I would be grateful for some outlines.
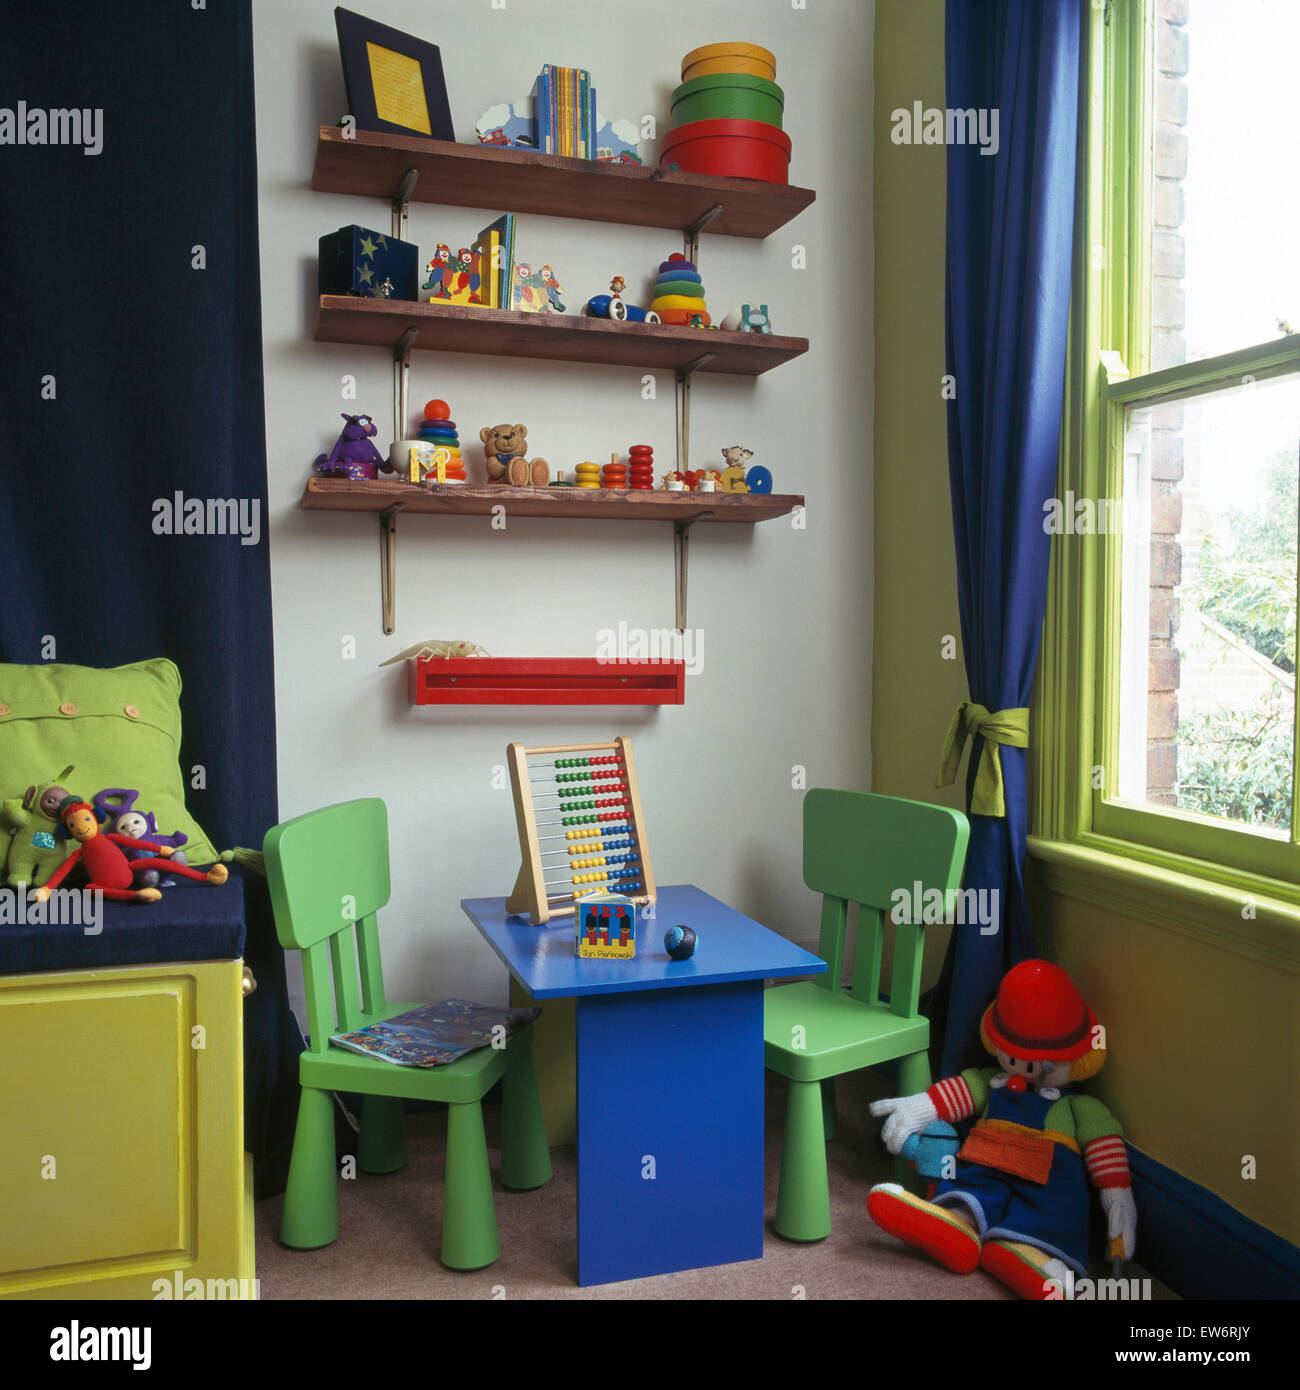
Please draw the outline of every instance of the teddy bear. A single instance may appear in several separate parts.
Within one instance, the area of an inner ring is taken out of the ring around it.
[[[71,847],[60,834],[59,806],[69,794],[64,782],[75,769],[68,765],[52,782],[29,786],[22,798],[6,799],[0,806],[0,830],[7,830],[11,834],[5,870],[5,882],[12,887],[23,885],[34,887],[44,882],[68,855]]]
[[[927,1201],[890,1182],[871,1188],[867,1211],[878,1227],[916,1247],[954,1273],[968,1274],[980,1267],[1028,1300],[1070,1298],[1076,1276],[1086,1277],[1090,1207],[1089,1182],[1098,1189],[1108,1224],[1108,1253],[1115,1262],[1133,1257],[1137,1215],[1122,1128],[1101,1100],[1071,1093],[1069,1087],[1098,1073],[1106,1061],[1105,1033],[1066,972],[1048,961],[1028,959],[1007,972],[980,1025],[981,1043],[997,1057],[998,1067],[966,1070],[911,1096],[873,1102],[870,1114],[885,1118],[882,1136],[890,1153],[903,1153],[909,1137],[936,1123],[976,1122]]]
[[[489,483],[521,487],[525,486],[546,487],[550,481],[549,463],[543,458],[527,460],[527,427],[521,424],[502,424],[494,427],[486,427],[480,431],[480,440],[483,442]]]

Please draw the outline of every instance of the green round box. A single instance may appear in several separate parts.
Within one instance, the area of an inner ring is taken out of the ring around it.
[[[698,77],[679,86],[671,97],[671,111],[674,128],[699,121],[717,119],[747,119],[782,128],[785,93],[777,84],[757,76],[721,73]]]

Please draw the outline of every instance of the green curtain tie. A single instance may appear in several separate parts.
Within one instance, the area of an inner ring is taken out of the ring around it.
[[[1004,787],[999,745],[1027,748],[1029,708],[1010,709],[992,713],[982,705],[967,700],[958,706],[945,737],[940,770],[935,783],[936,787],[949,786],[955,781],[967,738],[984,737],[984,746],[976,774],[970,809],[973,814],[1005,817]]]

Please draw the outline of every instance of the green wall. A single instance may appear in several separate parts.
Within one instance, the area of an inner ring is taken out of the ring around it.
[[[944,369],[944,153],[942,147],[892,144],[890,113],[899,107],[944,105],[943,0],[877,0],[875,45],[874,195],[875,199],[875,589],[872,740],[873,790],[958,805],[957,787],[938,792],[932,787],[943,732],[965,689],[960,662],[942,659],[943,638],[958,631],[941,375]],[[1300,1018],[1294,974],[1190,937],[1168,926],[1093,906],[1051,889],[1033,869],[1035,917],[1041,951],[1068,969],[1110,1032],[1111,1061],[1094,1086],[1124,1123],[1131,1143],[1289,1240],[1300,1243],[1300,1186],[1293,1175],[1300,1127]],[[933,932],[927,946],[927,977],[933,978],[944,942]],[[1245,1177],[1247,1155],[1254,1158],[1255,1178]]]

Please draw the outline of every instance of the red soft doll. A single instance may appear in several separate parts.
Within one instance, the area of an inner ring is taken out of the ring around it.
[[[226,881],[228,874],[225,864],[215,863],[207,873],[170,860],[174,852],[173,847],[136,839],[112,832],[101,833],[99,826],[105,813],[78,798],[69,796],[59,806],[64,833],[78,842],[78,847],[58,868],[44,885],[33,892],[33,901],[45,901],[78,862],[83,864],[89,880],[87,887],[112,900],[154,902],[163,895],[156,887],[137,888],[133,887],[135,874],[154,869],[217,885]],[[149,856],[129,861],[122,849],[144,850]]]

